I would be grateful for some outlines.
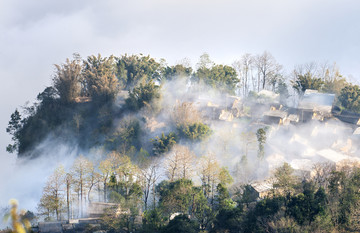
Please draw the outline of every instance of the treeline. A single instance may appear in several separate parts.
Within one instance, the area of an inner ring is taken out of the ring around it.
[[[66,142],[76,142],[81,148],[86,149],[107,144],[112,151],[119,145],[110,145],[121,137],[132,150],[139,151],[141,148],[139,135],[142,128],[137,126],[146,123],[144,119],[161,112],[163,107],[161,103],[161,87],[164,83],[178,79],[188,79],[190,84],[189,93],[196,84],[204,84],[204,87],[216,89],[222,93],[235,94],[245,97],[263,89],[268,89],[280,94],[282,102],[286,104],[286,100],[289,96],[290,86],[296,90],[300,96],[307,89],[313,89],[336,94],[339,108],[360,113],[360,90],[358,86],[347,82],[340,73],[336,66],[309,64],[297,67],[291,74],[284,74],[282,67],[269,52],[265,52],[260,55],[245,54],[240,60],[234,62],[232,66],[215,64],[206,53],[201,56],[195,71],[185,59],[180,65],[168,66],[165,61],[158,62],[149,56],[137,55],[130,55],[104,57],[92,55],[83,60],[76,53],[72,59],[67,59],[65,63],[55,66],[55,72],[53,78],[53,84],[37,96],[37,102],[31,106],[24,107],[21,112],[17,110],[13,113],[6,131],[12,135],[13,143],[6,147],[8,152],[16,152],[21,156],[28,156],[33,149],[47,137],[55,137]],[[132,122],[132,138],[120,134],[113,129],[114,121],[130,113],[137,113],[141,109],[145,117],[138,117]],[[191,126],[181,134],[190,136]],[[148,151],[152,152],[151,147],[145,146]],[[124,102],[119,99],[126,98]],[[128,96],[122,94],[128,92]],[[199,127],[193,124],[193,128]]]
[[[86,207],[93,202],[107,202],[120,204],[114,209],[109,209],[104,218],[104,227],[116,232],[126,228],[130,231],[139,226],[135,221],[136,217],[144,218],[144,223],[151,220],[151,215],[156,212],[161,220],[158,224],[162,225],[175,213],[179,212],[186,214],[192,204],[192,214],[204,214],[200,212],[209,208],[207,204],[216,202],[216,196],[218,185],[226,186],[234,181],[226,167],[221,167],[219,161],[211,154],[198,157],[185,145],[175,145],[171,151],[165,154],[164,158],[150,159],[143,150],[143,156],[134,162],[127,156],[114,151],[108,154],[103,159],[93,160],[80,156],[74,161],[70,169],[66,171],[63,166],[59,166],[48,179],[44,188],[42,196],[38,206],[38,214],[48,220],[62,220],[70,218],[77,218],[86,216]],[[193,181],[201,182],[202,186],[195,186],[192,180],[198,174],[198,178]]]
[[[219,161],[210,153],[197,158],[188,147],[177,145],[172,152],[166,154],[163,161],[145,159],[132,163],[129,157],[112,151],[102,160],[92,161],[82,156],[78,157],[68,172],[60,165],[48,179],[39,204],[39,214],[45,216],[47,220],[56,219],[64,219],[83,216],[86,212],[84,208],[88,203],[102,201],[119,204],[106,210],[102,218],[101,229],[111,232],[356,232],[360,230],[358,205],[360,200],[359,190],[360,180],[360,171],[358,164],[346,162],[336,167],[329,163],[315,164],[312,176],[298,176],[287,162],[273,172],[271,178],[266,182],[273,187],[260,192],[250,184],[232,184],[233,180],[226,167],[221,167]]]
[[[199,82],[203,82],[221,87],[224,92],[233,93],[238,82],[235,71],[232,67],[220,65],[214,65],[210,68],[200,65],[196,72],[192,72],[192,68],[181,64],[170,66],[159,63],[149,56],[127,55],[119,57],[109,56],[111,57],[91,56],[83,60],[76,54],[72,60],[67,59],[65,63],[60,65],[55,65],[56,70],[53,79],[53,85],[47,88],[37,96],[37,101],[34,105],[24,107],[22,115],[17,109],[12,115],[6,131],[12,135],[13,144],[8,145],[7,152],[17,152],[21,156],[32,150],[43,140],[47,137],[55,136],[59,139],[70,142],[76,139],[81,148],[88,148],[100,145],[109,144],[119,136],[112,128],[115,119],[119,119],[128,114],[135,113],[143,108],[147,116],[161,112],[160,99],[160,85],[168,80],[191,76]],[[135,126],[140,123],[134,122],[133,136],[129,145],[139,151],[141,147],[136,137],[139,133]],[[118,105],[119,93],[129,92],[124,104]],[[144,120],[140,116],[135,121]],[[209,73],[213,79],[207,79]]]

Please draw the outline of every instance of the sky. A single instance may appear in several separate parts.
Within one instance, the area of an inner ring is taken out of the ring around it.
[[[285,69],[289,71],[296,65],[312,62],[336,62],[344,76],[352,76],[354,80],[360,81],[360,0],[254,0],[250,1],[236,0],[97,0],[64,0],[60,1],[38,0],[0,0],[0,107],[0,188],[4,181],[6,172],[11,172],[10,165],[15,163],[16,156],[5,152],[6,145],[10,143],[10,138],[5,131],[11,114],[16,108],[20,108],[28,101],[33,102],[38,94],[51,84],[51,79],[54,72],[54,64],[59,64],[76,52],[84,57],[94,54],[100,53],[104,56],[142,53],[159,59],[164,57],[171,66],[187,56],[194,66],[200,55],[207,52],[216,63],[230,64],[244,53],[259,54],[266,50],[270,52]]]

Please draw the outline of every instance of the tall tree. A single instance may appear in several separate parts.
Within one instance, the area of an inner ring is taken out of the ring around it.
[[[17,108],[13,114],[11,114],[11,118],[6,129],[6,132],[13,136],[12,137],[13,144],[9,144],[6,148],[6,152],[7,151],[10,153],[17,152],[19,151],[20,141],[21,132],[19,131],[22,129],[23,123],[21,119],[21,116]]]
[[[293,192],[298,179],[294,174],[294,170],[288,163],[284,163],[281,167],[278,167],[275,171],[273,175],[275,180],[273,184],[273,187],[281,194],[289,194]]]
[[[340,94],[338,97],[338,99],[343,107],[348,110],[358,112],[360,112],[360,89],[358,85],[355,85],[349,84],[342,89]]]
[[[166,157],[166,174],[170,181],[173,181],[179,179],[190,179],[194,170],[195,156],[191,150],[187,147],[182,145],[175,145],[171,151],[170,151]]]
[[[180,212],[180,213],[188,214],[192,203],[192,194],[193,184],[191,180],[178,179],[177,181],[171,182],[165,180],[158,184],[157,189],[159,196],[159,204],[162,209],[164,214],[168,215],[169,218],[172,213]]]
[[[165,136],[163,132],[160,138],[157,136],[153,141],[152,139],[153,145],[153,152],[155,156],[158,156],[167,152],[171,150],[172,147],[176,144],[177,136],[175,133],[171,132],[169,134]]]
[[[264,159],[265,151],[264,145],[266,142],[266,129],[262,128],[261,128],[257,130],[256,135],[258,143],[258,158],[262,159],[263,157]]]
[[[84,62],[83,75],[84,76],[83,83],[83,89],[86,95],[93,98],[94,101],[112,101],[115,97],[118,92],[118,80],[115,74],[115,59],[113,56],[102,58],[99,53],[97,57],[93,55],[88,57]]]
[[[91,203],[91,192],[95,185],[97,185],[100,181],[100,174],[96,171],[94,166],[92,162],[90,162],[89,166],[89,170],[87,182],[87,186],[88,190],[87,197],[88,202]]]
[[[139,122],[136,118],[132,117],[124,117],[120,122],[114,131],[108,138],[106,142],[106,148],[110,150],[122,152],[120,153],[125,154],[129,154],[134,148],[135,147],[139,147],[140,142],[139,141],[141,132],[141,128]]]
[[[214,65],[216,64],[210,59],[210,57],[208,53],[204,53],[200,56],[199,61],[196,65],[196,68],[199,69],[209,69]]]
[[[159,179],[161,174],[160,171],[160,161],[157,159],[150,161],[150,159],[146,159],[141,163],[139,168],[140,168],[143,190],[143,195],[144,207],[146,211],[148,208],[148,204],[150,193],[153,192],[154,201],[153,205],[155,209],[155,185],[158,180]]]
[[[281,65],[278,64],[275,59],[269,52],[265,51],[264,50],[263,54],[256,56],[255,60],[255,64],[257,69],[258,75],[258,91],[260,91],[260,84],[263,90],[264,88],[265,90],[265,85],[279,73],[282,68]]]
[[[112,162],[111,158],[106,158],[106,159],[101,161],[99,165],[100,175],[103,185],[103,191],[104,195],[103,200],[105,203],[107,200],[107,188],[110,177],[114,171]]]
[[[141,83],[146,83],[153,80],[160,80],[160,64],[155,59],[148,56],[143,56],[142,54],[138,55],[130,55],[125,54],[125,55],[121,57],[116,59],[116,73],[119,80],[122,88],[126,90],[130,90],[137,86]]]
[[[64,168],[63,166],[58,166],[53,173],[48,179],[44,188],[43,191],[42,197],[38,206],[39,210],[44,214],[45,212],[49,218],[51,213],[55,212],[56,219],[59,220],[61,219],[61,214],[64,203],[63,197],[65,173]]]
[[[213,154],[209,154],[209,155],[201,157],[198,164],[198,174],[200,177],[202,184],[203,191],[205,195],[210,201],[212,204],[213,202],[216,189],[216,188],[220,181],[220,178],[221,168],[218,161]]]
[[[253,90],[255,90],[254,84],[255,86],[254,80],[252,80],[252,71],[254,64],[254,59],[252,55],[247,53],[242,56],[240,60],[234,62],[233,65],[237,72],[239,77],[240,83],[241,88],[243,96],[246,97],[250,89],[249,88],[250,81],[252,81],[253,86]]]
[[[59,95],[62,102],[65,103],[69,103],[74,102],[76,98],[80,96],[81,87],[82,69],[82,63],[79,55],[75,55],[73,60],[66,59],[66,63],[59,65],[55,64],[56,71],[53,80],[53,85]]]
[[[210,68],[204,67],[200,67],[195,73],[192,79],[195,81],[202,82],[209,86],[222,92],[227,93],[233,94],[234,93],[238,83],[239,83],[239,79],[237,77],[236,70],[230,66],[224,65],[215,65]]]
[[[85,197],[85,193],[87,182],[89,178],[89,173],[92,171],[93,167],[93,163],[82,155],[80,155],[74,162],[72,168],[72,175],[74,182],[74,187],[78,194],[79,203],[80,205],[80,216],[83,216],[83,201]]]
[[[68,221],[71,218],[70,213],[70,205],[71,197],[70,199],[71,193],[71,188],[73,183],[72,176],[70,173],[66,173],[65,175],[65,179],[64,179],[66,187],[66,199],[67,211]]]
[[[159,86],[155,85],[156,84],[152,81],[149,82],[145,84],[141,83],[139,87],[135,87],[132,91],[129,91],[129,96],[126,100],[126,105],[129,110],[136,111],[146,106],[147,107],[151,110],[156,111],[156,105],[153,104],[153,101],[160,98]]]
[[[174,66],[168,66],[163,69],[163,76],[165,79],[166,80],[170,81],[174,79],[179,78],[190,77],[192,73],[192,68],[189,66],[185,66],[181,64],[178,64]]]
[[[306,89],[320,90],[322,87],[324,83],[321,79],[322,78],[319,78],[312,76],[312,74],[308,72],[309,73],[303,74],[305,75],[300,74],[296,77],[295,81],[292,81],[292,85],[295,90],[301,95],[305,92]]]

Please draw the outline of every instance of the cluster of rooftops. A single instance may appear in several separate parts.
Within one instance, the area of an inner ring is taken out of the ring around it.
[[[265,90],[258,93],[257,98],[246,102],[237,97],[227,97],[226,103],[225,107],[211,102],[207,104],[208,111],[205,115],[221,121],[233,122],[238,118],[248,118],[251,124],[256,128],[267,126],[271,130],[267,143],[265,160],[267,164],[269,173],[286,162],[292,167],[297,175],[304,179],[312,178],[315,174],[315,169],[316,164],[327,163],[337,169],[347,163],[360,164],[360,159],[357,155],[360,151],[357,145],[360,145],[360,114],[355,113],[343,110],[335,106],[335,94],[321,93],[315,90],[306,90],[304,94],[296,104],[291,107],[280,104],[279,95]],[[259,198],[264,197],[272,187],[272,181],[268,179],[251,181],[251,185],[258,194]],[[286,131],[287,137],[280,137]],[[301,128],[304,132],[298,133]]]

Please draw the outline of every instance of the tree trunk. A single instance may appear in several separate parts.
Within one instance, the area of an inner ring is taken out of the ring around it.
[[[68,220],[70,220],[70,207],[69,198],[70,184],[69,180],[66,181],[67,193],[67,210]]]
[[[81,212],[81,217],[83,217],[83,188],[82,179],[80,182],[80,206],[81,204],[80,208]]]

